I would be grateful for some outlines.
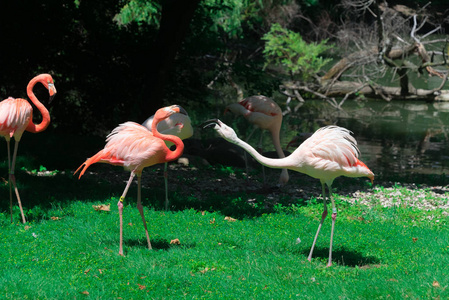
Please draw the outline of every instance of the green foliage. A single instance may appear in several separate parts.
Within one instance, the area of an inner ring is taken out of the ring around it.
[[[214,32],[219,32],[221,31],[232,37],[240,36],[242,33],[242,23],[246,17],[244,13],[252,1],[244,0],[205,0],[200,3],[201,9],[210,19],[211,23],[210,29]]]
[[[327,40],[322,41],[319,43],[308,43],[302,39],[300,34],[281,27],[278,23],[272,25],[270,30],[262,39],[266,41],[265,47],[263,51],[266,61],[265,67],[271,64],[282,66],[292,77],[299,76],[300,79],[307,80],[320,71],[320,69],[331,59],[325,59],[320,55],[332,47],[333,46],[327,45],[326,46]]]
[[[199,14],[205,22],[203,25],[208,25],[209,30],[216,33],[221,31],[230,37],[236,37],[242,35],[242,24],[245,19],[249,17],[248,13],[249,7],[253,7],[256,5],[253,1],[245,0],[203,0],[199,6]],[[114,19],[120,25],[126,25],[136,21],[138,25],[149,24],[158,28],[161,15],[161,6],[157,1],[135,0],[131,0],[124,5]]]
[[[161,8],[158,2],[153,1],[139,0],[131,0],[121,8],[120,12],[113,18],[117,23],[121,25],[126,25],[132,22],[136,22],[140,25],[147,24],[157,27],[159,27],[159,23],[161,11]]]

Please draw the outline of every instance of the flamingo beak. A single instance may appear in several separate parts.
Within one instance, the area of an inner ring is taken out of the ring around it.
[[[201,126],[204,130],[204,128],[214,127],[216,125],[222,126],[220,124],[221,121],[218,119],[210,119],[206,121],[201,124]]]
[[[49,103],[51,103],[54,97],[57,92],[55,87],[53,83],[48,83],[49,97]]]
[[[172,105],[168,107],[167,108],[165,108],[169,110],[173,112],[171,113],[180,113],[184,115],[188,116],[188,114],[186,110],[182,107],[179,105]]]
[[[180,111],[178,112],[187,116],[188,116],[188,114],[186,110],[182,107],[178,105],[176,106],[178,106]]]

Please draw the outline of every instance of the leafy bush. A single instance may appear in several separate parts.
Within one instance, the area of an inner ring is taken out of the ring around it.
[[[159,27],[159,22],[161,10],[160,4],[153,1],[148,1],[132,0],[123,6],[119,14],[118,14],[113,18],[118,24],[123,25],[129,24],[133,21],[137,22],[139,25],[146,24],[150,24]]]
[[[327,40],[324,40],[319,43],[308,43],[302,39],[300,34],[281,27],[279,24],[275,23],[271,27],[270,31],[261,38],[266,41],[265,47],[263,51],[266,60],[265,67],[271,64],[282,66],[290,75],[293,79],[297,74],[301,80],[308,80],[322,68],[331,59],[324,59],[319,55],[333,47],[330,45],[326,45]]]

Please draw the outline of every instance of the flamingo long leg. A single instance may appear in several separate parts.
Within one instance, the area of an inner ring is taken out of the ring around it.
[[[10,211],[11,223],[13,223],[12,203],[12,188],[10,172],[11,172],[11,161],[10,144],[10,140],[8,139],[6,140],[7,144],[8,162],[8,174],[9,178],[8,181],[10,193]]]
[[[262,152],[263,144],[263,142],[264,130],[261,130],[261,134],[260,136],[258,148],[260,149],[257,149],[261,152]]]
[[[243,151],[245,164],[246,170],[246,174],[248,180],[249,177],[249,173],[248,158],[247,153],[244,149]],[[251,132],[248,136],[245,141],[248,142],[250,138],[253,134],[257,128],[255,125],[253,129]]]
[[[332,250],[333,242],[334,228],[337,215],[337,210],[332,195],[332,189],[330,185],[328,186],[329,192],[329,196],[331,200],[332,208],[332,224],[330,241],[329,254],[329,260],[327,265],[329,268],[332,264]]]
[[[263,152],[262,149],[263,141],[263,137],[264,131],[262,130],[261,129],[261,133],[258,147],[261,154]],[[263,181],[264,186],[266,183],[265,167],[262,165]]]
[[[164,174],[165,192],[165,209],[167,212],[169,204],[168,195],[168,164],[169,163],[165,162],[164,167]]]
[[[251,137],[254,133],[258,127],[256,126],[255,125],[253,129],[246,139],[246,142],[248,142]]]
[[[17,199],[21,214],[23,224],[24,223],[26,223],[26,219],[25,219],[22,205],[20,197],[16,183],[14,174],[15,168],[16,159],[18,147],[19,142],[16,139],[14,150],[13,157],[10,170],[10,181],[12,181]],[[11,200],[10,200],[11,202],[13,201]]]
[[[141,203],[141,174],[137,174],[138,180],[138,194],[137,207],[140,213],[142,219],[146,234],[148,245],[148,249],[151,250],[152,248],[151,244],[147,227],[144,215],[143,207]]]
[[[312,256],[313,252],[317,239],[318,236],[323,223],[328,213],[327,210],[326,200],[325,191],[325,185],[322,181],[322,193],[324,208],[322,215],[322,217],[319,225],[313,242],[308,258],[309,261],[311,261]]]
[[[124,255],[123,252],[123,202],[129,189],[130,185],[132,182],[135,175],[134,171],[133,173],[132,171],[131,174],[124,191],[117,204],[118,206],[120,222],[120,236],[119,251],[119,255]]]

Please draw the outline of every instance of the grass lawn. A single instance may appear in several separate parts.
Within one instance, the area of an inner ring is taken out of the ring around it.
[[[92,166],[90,170],[98,174],[87,174],[79,181],[68,171],[42,176],[36,176],[42,169],[27,157],[19,156],[16,176],[29,223],[21,224],[16,202],[12,224],[9,215],[9,187],[3,183],[0,187],[0,251],[1,267],[0,292],[3,299],[195,299],[199,298],[218,299],[327,299],[334,298],[357,299],[405,299],[449,299],[449,293],[449,249],[448,208],[437,208],[448,201],[449,193],[444,189],[416,185],[412,188],[399,184],[377,183],[374,188],[363,179],[337,180],[334,189],[338,210],[333,254],[334,266],[326,268],[329,248],[330,218],[325,222],[311,263],[306,259],[322,212],[319,183],[293,173],[286,189],[263,191],[249,186],[257,179],[245,180],[240,169],[225,167],[177,167],[177,172],[169,171],[171,211],[163,211],[164,192],[161,167],[144,170],[143,202],[153,250],[148,251],[141,219],[136,206],[136,184],[132,186],[125,201],[124,216],[124,257],[118,256],[119,220],[116,204],[129,175],[118,167],[103,165]],[[110,203],[110,211],[98,211],[92,206]],[[6,176],[7,168],[5,162],[0,167],[0,176]],[[77,167],[86,156],[82,158],[75,157],[72,164]],[[308,185],[313,190],[304,190]],[[179,243],[170,243],[178,238]]]
[[[378,204],[370,208],[363,204],[348,204],[343,196],[336,195],[339,209],[334,240],[334,266],[326,268],[330,228],[330,220],[325,223],[311,264],[306,259],[318,224],[322,208],[321,202],[313,199],[306,204],[277,205],[269,212],[226,219],[225,209],[215,211],[186,208],[168,212],[153,207],[149,200],[145,201],[145,211],[154,250],[148,251],[140,217],[132,197],[127,200],[124,211],[124,240],[125,257],[118,256],[118,221],[117,198],[98,195],[107,193],[107,183],[97,183],[97,192],[89,199],[76,197],[76,190],[70,191],[64,201],[53,200],[49,205],[37,205],[27,211],[28,224],[19,223],[19,213],[17,207],[14,212],[15,223],[10,223],[8,210],[4,208],[0,218],[0,251],[2,274],[0,285],[4,299],[27,299],[95,298],[110,299],[167,298],[284,299],[291,298],[310,299],[339,297],[353,299],[380,298],[449,298],[447,270],[449,263],[449,238],[448,221],[443,210],[428,211],[404,207],[384,208]],[[50,181],[74,190],[67,182],[74,179],[67,175],[58,175],[52,178],[33,178],[28,184],[41,180]],[[92,205],[111,204],[111,211],[96,211]],[[76,181],[84,189],[94,183],[93,177],[83,183]],[[2,186],[2,198],[6,195],[7,188]],[[231,204],[236,195],[228,194]],[[180,244],[170,244],[174,239],[179,239]],[[295,243],[299,236],[302,243]]]

